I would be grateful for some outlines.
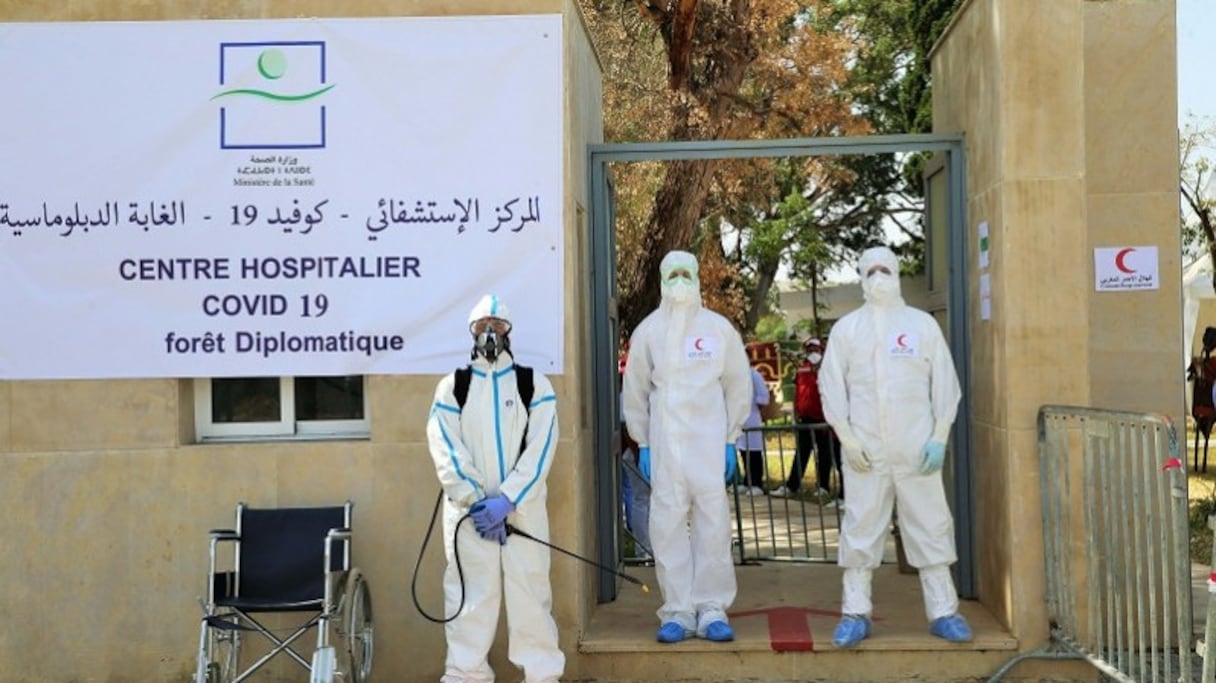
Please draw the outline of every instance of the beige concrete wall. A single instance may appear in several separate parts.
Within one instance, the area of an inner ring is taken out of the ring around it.
[[[586,151],[588,144],[603,143],[602,68],[574,0],[565,2],[566,68],[566,135],[565,184],[566,194],[565,329],[566,373],[555,386],[559,401],[566,409],[561,416],[562,431],[572,437],[568,448],[557,451],[564,465],[561,484],[555,483],[551,471],[549,507],[553,542],[586,557],[597,557],[594,506],[596,500],[594,442],[592,431],[593,402],[580,398],[593,396],[589,345],[586,340],[591,338],[589,262],[589,223]],[[561,635],[560,641],[567,658],[566,677],[575,678],[579,671],[578,634],[582,634],[597,600],[597,574],[589,566],[554,554],[551,575],[554,598],[554,611]],[[518,671],[505,662],[505,648],[494,665],[502,677],[513,676]]]
[[[0,629],[0,681],[185,681],[193,670],[200,612],[195,596],[205,594],[208,529],[229,526],[238,500],[260,506],[328,504],[349,498],[355,502],[355,562],[367,574],[375,601],[376,681],[436,680],[442,672],[444,645],[442,628],[424,620],[412,605],[409,582],[439,489],[424,439],[424,423],[438,376],[374,376],[367,379],[372,434],[369,440],[196,445],[193,434],[192,383],[188,380],[0,382],[0,497],[6,510],[0,521],[0,609],[8,626]],[[581,553],[593,555],[591,467],[583,455],[590,448],[589,409],[573,398],[589,394],[584,338],[587,322],[585,147],[602,136],[600,68],[573,0],[264,0],[228,1],[0,0],[0,21],[172,20],[219,18],[564,13],[565,110],[567,151],[564,164],[566,362],[562,375],[554,377],[562,435],[548,483],[553,542]],[[580,564],[553,559],[554,604],[572,677],[578,673],[577,640],[595,599],[593,576]],[[442,541],[434,536],[421,569],[420,596],[429,612],[441,614]],[[501,636],[491,658],[501,676],[513,677]],[[279,666],[274,672],[298,681],[301,670]]]
[[[934,130],[966,134],[971,366],[970,394],[973,421],[980,597],[1029,649],[1046,639],[1035,419],[1041,404],[1071,404],[1181,415],[1179,368],[1180,324],[1174,2],[1101,2],[1085,0],[969,0],[933,53]],[[1162,287],[1154,292],[1102,293],[1094,292],[1093,247],[1147,244],[1159,246]],[[979,315],[976,226],[985,220],[990,228],[993,319],[985,321]]]
[[[1171,415],[1181,428],[1184,411],[1184,385],[1177,371],[1182,340],[1180,295],[1182,262],[1179,217],[1175,2],[1144,3],[1087,2],[1085,6],[1086,117],[1086,167],[1089,238],[1091,247],[1150,244],[1159,246],[1161,281],[1159,290],[1091,296],[1090,354],[1092,402],[1097,406]]]

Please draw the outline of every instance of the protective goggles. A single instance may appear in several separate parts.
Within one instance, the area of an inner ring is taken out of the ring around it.
[[[665,279],[668,282],[674,282],[679,279],[683,279],[691,283],[694,279],[693,273],[689,270],[685,268],[676,268],[666,274]]]
[[[510,322],[502,319],[490,317],[486,317],[473,321],[470,325],[470,331],[474,336],[479,335],[488,330],[492,330],[499,336],[505,336],[510,332],[512,327]]]

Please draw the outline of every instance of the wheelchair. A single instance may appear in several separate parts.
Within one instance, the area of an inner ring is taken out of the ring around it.
[[[352,501],[339,506],[260,509],[241,503],[237,505],[235,529],[211,530],[207,598],[203,609],[195,683],[238,683],[245,680],[279,654],[286,655],[310,672],[310,683],[363,682],[370,678],[373,654],[372,602],[368,583],[360,571],[350,565]],[[242,671],[240,667],[243,634],[265,636],[273,647]],[[316,647],[308,661],[292,646],[314,626],[317,630]],[[300,624],[277,633],[263,624],[273,613]]]

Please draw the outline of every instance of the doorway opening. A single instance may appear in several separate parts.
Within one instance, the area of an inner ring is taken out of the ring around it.
[[[618,450],[620,432],[618,363],[621,328],[618,293],[615,198],[612,169],[614,164],[709,159],[748,159],[825,157],[849,155],[896,155],[916,153],[931,155],[923,171],[924,193],[923,222],[925,245],[926,310],[937,318],[949,342],[961,386],[969,387],[969,358],[967,280],[967,238],[965,211],[965,163],[962,134],[912,134],[906,135],[770,140],[666,142],[591,145],[588,149],[590,270],[593,393],[591,397],[596,490],[595,510],[598,560],[609,566],[621,565],[625,543],[621,510],[621,468]],[[964,599],[976,596],[972,446],[969,396],[965,390],[952,431],[952,457],[946,472],[946,486],[954,515],[958,562],[954,567],[957,588]],[[599,603],[616,600],[618,577],[600,571],[597,592]]]

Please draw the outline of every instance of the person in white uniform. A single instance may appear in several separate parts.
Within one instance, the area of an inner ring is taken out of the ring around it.
[[[736,442],[751,408],[752,390],[750,368],[741,336],[725,317],[702,307],[697,262],[691,253],[672,250],[660,263],[662,303],[633,332],[623,382],[623,414],[629,431],[639,446],[639,470],[651,480],[650,535],[658,582],[664,602],[657,614],[661,623],[656,638],[663,643],[678,642],[693,635],[717,642],[735,638],[726,613],[737,593],[731,546],[730,514],[724,480],[732,480],[737,470]]]
[[[482,297],[468,317],[474,341],[465,400],[461,406],[456,371],[439,381],[427,423],[429,449],[444,493],[444,539],[447,564],[443,579],[446,614],[453,615],[464,599],[459,615],[445,624],[447,651],[443,683],[495,681],[495,675],[486,658],[496,635],[501,603],[506,602],[510,662],[521,668],[528,683],[551,683],[560,680],[566,659],[558,646],[558,630],[551,611],[550,550],[539,543],[519,536],[508,538],[506,523],[546,542],[550,533],[546,505],[546,479],[551,467],[558,436],[555,392],[545,375],[515,365],[510,349],[511,318],[507,308],[496,296]],[[522,404],[517,377],[530,372],[533,388],[530,407]],[[456,563],[457,551],[463,572],[463,587]],[[474,524],[459,524],[467,514]]]
[[[958,612],[958,598],[949,567],[957,560],[952,516],[947,503],[941,473],[947,442],[961,395],[955,367],[938,323],[928,314],[905,304],[901,296],[898,259],[888,247],[878,247],[864,250],[857,264],[866,303],[834,324],[819,375],[825,417],[840,439],[848,495],[840,532],[839,565],[844,568],[842,616],[832,639],[837,647],[851,647],[870,635],[872,571],[880,565],[895,507],[909,563],[918,568],[930,633],[953,642],[969,641],[972,636],[968,623]]]

